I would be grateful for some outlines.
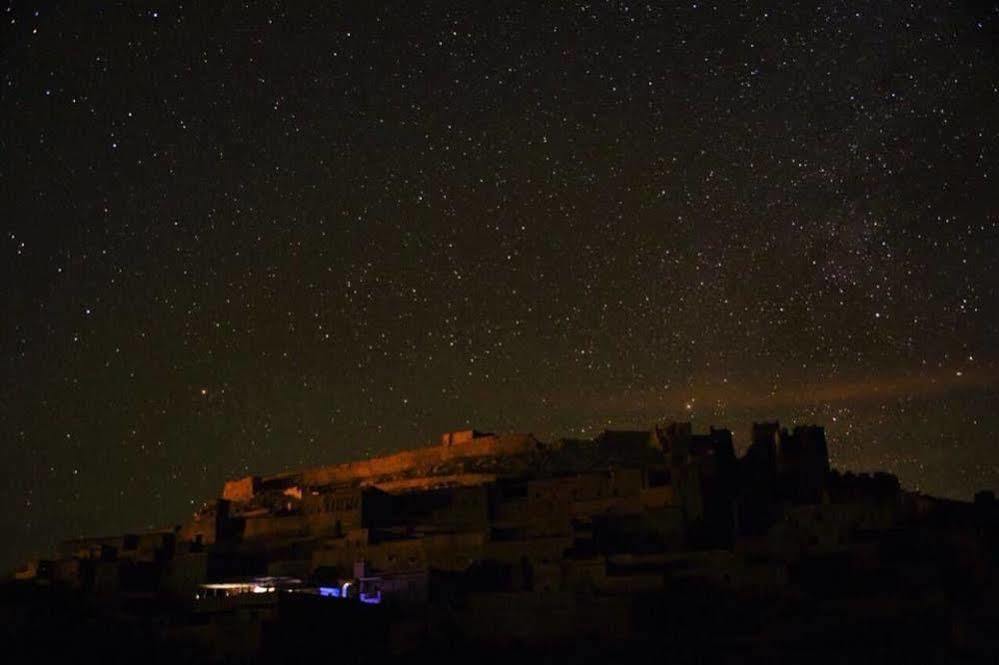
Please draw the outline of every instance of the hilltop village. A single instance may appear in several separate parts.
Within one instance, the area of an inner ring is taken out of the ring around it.
[[[902,490],[894,476],[842,474],[831,469],[824,429],[816,426],[782,427],[775,422],[753,424],[746,453],[737,457],[731,431],[720,428],[696,434],[689,423],[676,422],[646,430],[606,431],[592,440],[565,439],[546,444],[529,434],[499,435],[470,430],[445,433],[438,444],[378,458],[279,474],[232,479],[183,525],[150,532],[65,541],[57,558],[32,562],[16,574],[24,583],[77,590],[130,607],[152,604],[175,617],[164,623],[171,639],[185,639],[225,658],[265,653],[269,644],[311,644],[308,631],[340,627],[339,648],[351,653],[405,653],[447,633],[451,642],[535,645],[586,639],[597,645],[665,632],[682,634],[686,641],[731,640],[732,649],[761,641],[804,639],[811,628],[771,623],[739,613],[739,628],[718,634],[726,605],[762,601],[784,613],[806,598],[813,613],[851,611],[875,621],[901,611],[937,612],[951,600],[937,595],[945,575],[931,567],[944,560],[975,566],[973,584],[995,596],[995,496],[981,492],[974,504],[939,500]],[[961,638],[974,647],[982,637],[967,618]]]

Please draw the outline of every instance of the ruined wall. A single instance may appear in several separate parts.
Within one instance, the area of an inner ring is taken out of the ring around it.
[[[453,530],[483,530],[488,528],[489,522],[489,494],[487,488],[483,485],[457,488],[447,490],[450,499],[446,505],[432,511],[428,518],[428,523],[434,527]]]
[[[344,532],[361,527],[363,519],[363,491],[357,487],[341,487],[329,492],[308,491],[303,495],[302,509],[309,532],[317,535],[327,533]]]
[[[441,446],[458,445],[467,443],[477,438],[483,437],[494,436],[472,429],[470,430],[463,430],[444,433],[441,437]]]
[[[202,552],[176,557],[168,563],[164,570],[162,581],[164,591],[169,594],[188,598],[197,590],[198,586],[208,581],[208,553]]]
[[[243,535],[244,540],[254,540],[272,538],[289,537],[302,535],[307,532],[307,523],[304,516],[295,516],[271,517],[259,517],[246,519]]]
[[[53,583],[73,588],[80,588],[81,584],[81,562],[77,559],[59,559],[52,563],[52,572],[51,576]]]
[[[589,517],[594,515],[611,513],[630,514],[641,513],[644,508],[643,494],[643,471],[635,469],[620,469],[615,471],[581,474],[568,477],[531,481],[528,485],[529,514],[541,516],[560,514],[567,514],[573,517]]]
[[[461,533],[428,535],[424,537],[369,543],[365,539],[349,537],[328,540],[324,547],[313,552],[312,564],[314,568],[322,566],[333,566],[345,571],[352,569],[355,562],[364,560],[373,571],[392,573],[432,568],[440,570],[464,571],[473,561],[482,558],[482,549],[486,541],[484,532],[463,532]]]
[[[311,513],[304,515],[306,531],[312,535],[334,535],[343,533],[349,530],[362,527],[361,514],[359,510],[339,514],[331,512],[325,512]]]
[[[223,488],[222,498],[226,500],[237,502],[245,502],[252,499],[259,484],[259,478],[252,476],[248,476],[241,479],[226,481]]]
[[[655,487],[650,487],[643,490],[641,494],[641,499],[643,506],[647,509],[656,509],[677,506],[678,500],[674,488],[670,485]]]
[[[532,532],[546,533],[554,529],[558,532],[563,532],[568,528],[570,501],[547,501],[530,497],[523,498],[505,499],[496,503],[493,508],[493,525],[500,527],[533,527]]]
[[[110,549],[115,558],[122,547],[122,536],[102,537],[79,538],[67,540],[60,543],[58,550],[59,556],[63,558],[96,559],[106,558]]]
[[[505,435],[481,437],[464,442],[459,445],[430,447],[410,450],[383,457],[306,470],[301,473],[302,485],[315,486],[336,483],[348,483],[404,475],[418,475],[423,472],[427,475],[433,475],[433,468],[451,462],[478,457],[505,456],[524,454],[537,448],[538,442],[530,435]]]
[[[197,542],[203,545],[208,545],[212,544],[216,541],[217,527],[217,521],[218,517],[214,514],[208,514],[197,516],[183,525],[179,535],[179,541],[191,543]]]
[[[607,471],[528,481],[525,496],[510,498],[498,498],[493,507],[495,525],[501,528],[517,527],[522,535],[560,534],[569,531],[570,518],[588,518],[606,514],[637,515],[650,508],[660,508],[677,503],[673,486],[646,488],[642,471],[637,469],[619,469],[612,472]]]
[[[388,493],[401,493],[419,490],[434,489],[440,487],[467,487],[482,486],[493,482],[498,478],[497,474],[485,473],[464,473],[458,474],[439,475],[400,479],[373,483],[371,486]]]
[[[564,504],[618,497],[637,496],[643,488],[643,475],[641,470],[633,469],[621,469],[614,471],[606,471],[579,474],[571,476],[533,480],[528,483],[528,497],[539,501]]]
[[[573,545],[573,539],[571,535],[532,538],[523,540],[491,541],[484,546],[483,553],[483,558],[510,564],[520,563],[523,558],[532,563],[550,564],[562,561],[565,551]]]

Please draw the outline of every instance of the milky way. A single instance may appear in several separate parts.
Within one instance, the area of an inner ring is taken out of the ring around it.
[[[464,2],[398,3],[192,3],[183,7],[13,3],[2,27],[3,335],[1,528],[8,537],[4,565],[66,537],[177,523],[232,476],[339,461],[419,444],[462,427],[573,437],[676,419],[731,427],[742,446],[753,419],[825,424],[835,466],[894,471],[908,488],[961,498],[999,482],[997,363],[999,267],[999,14],[992,3],[620,3],[495,5],[470,11]]]

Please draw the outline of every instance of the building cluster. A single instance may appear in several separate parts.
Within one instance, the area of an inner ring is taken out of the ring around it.
[[[633,597],[695,582],[759,597],[780,592],[797,562],[816,552],[862,552],[862,533],[890,528],[905,510],[919,510],[891,475],[843,476],[831,470],[823,427],[781,428],[777,422],[753,424],[749,447],[738,457],[730,430],[714,429],[696,434],[689,423],[676,422],[648,430],[604,432],[593,440],[565,439],[547,444],[530,435],[496,435],[472,430],[444,433],[439,444],[379,458],[267,476],[250,476],[226,482],[220,497],[204,505],[186,524],[147,533],[66,541],[56,559],[37,562],[19,575],[108,595],[183,599],[197,612],[212,616],[275,611],[282,596],[310,596],[312,602],[418,608],[462,607],[468,634],[535,635],[542,615],[547,633],[570,635],[586,625],[593,632],[617,633],[635,623]]]

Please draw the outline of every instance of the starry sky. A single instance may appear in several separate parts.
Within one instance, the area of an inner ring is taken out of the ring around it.
[[[395,2],[6,3],[0,32],[0,180],[2,184],[0,494],[3,565],[52,547],[59,539],[179,523],[232,476],[349,460],[422,444],[453,428],[532,432],[545,439],[681,419],[730,427],[743,447],[753,419],[825,424],[834,465],[854,470],[888,469],[909,488],[962,499],[999,483],[999,350],[999,12],[992,2],[473,3]]]

